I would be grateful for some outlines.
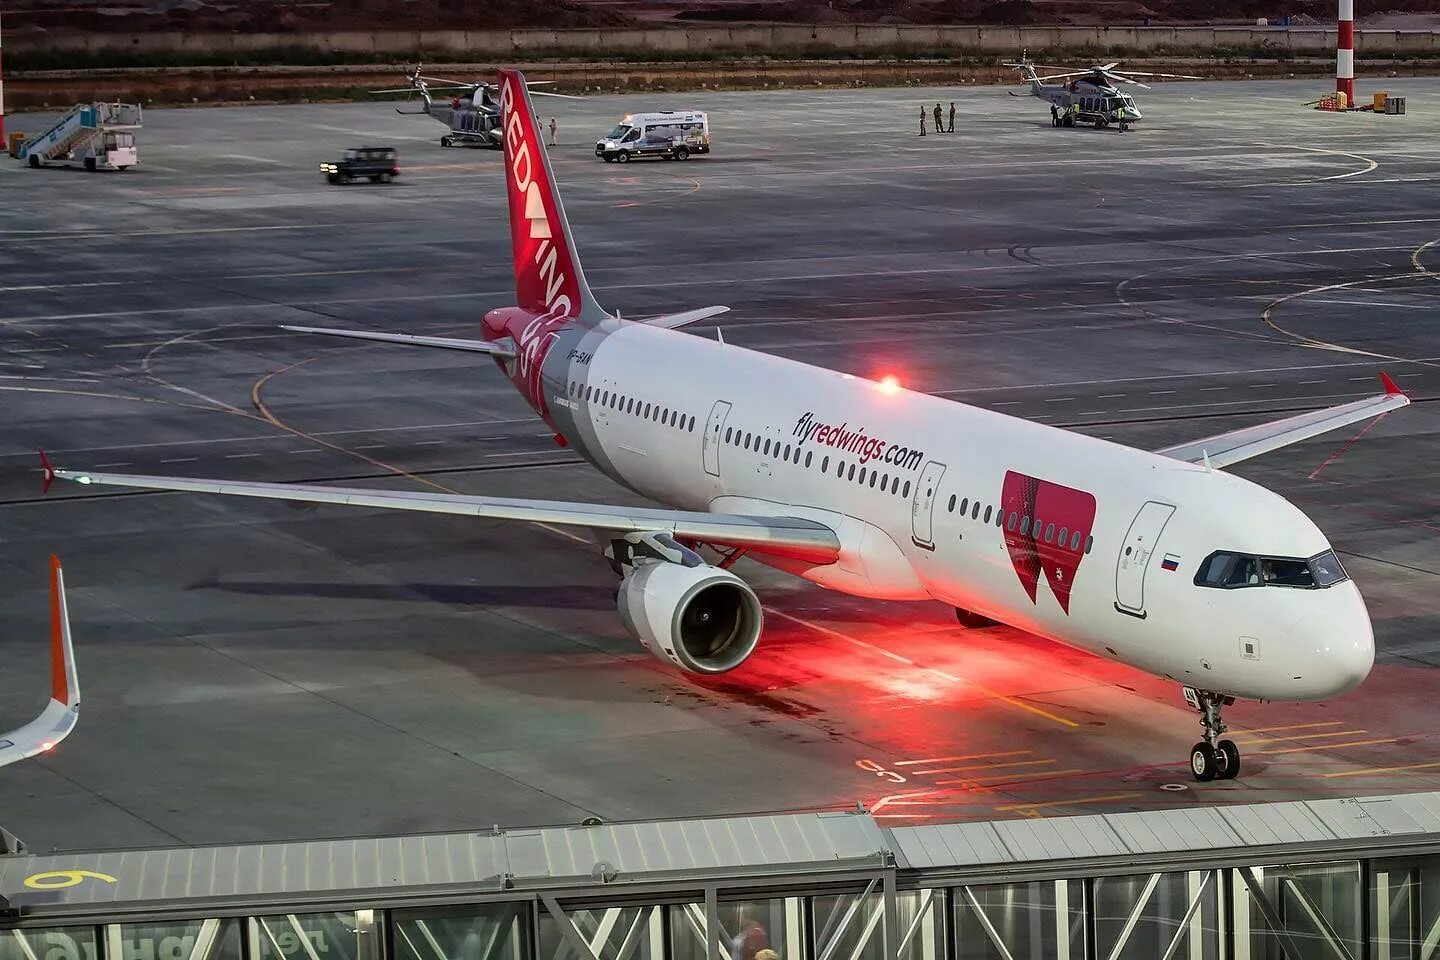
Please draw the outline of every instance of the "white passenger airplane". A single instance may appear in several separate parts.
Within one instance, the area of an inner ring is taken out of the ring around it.
[[[0,734],[0,767],[12,764],[49,751],[68,736],[78,723],[80,696],[61,567],[58,557],[52,556],[50,586],[51,698],[38,716],[22,727]]]
[[[565,444],[612,479],[674,509],[57,470],[50,475],[77,481],[535,521],[607,531],[606,557],[621,578],[617,604],[626,627],[653,653],[686,671],[710,675],[734,669],[751,655],[763,631],[761,602],[730,567],[743,554],[830,588],[865,597],[938,601],[955,607],[963,623],[1002,622],[1177,681],[1199,713],[1205,732],[1190,754],[1197,780],[1236,777],[1241,758],[1220,717],[1232,699],[1305,700],[1330,697],[1359,685],[1373,665],[1372,631],[1365,605],[1317,526],[1285,499],[1222,468],[1402,406],[1410,401],[1383,373],[1384,394],[1153,452],[1144,451],[673,330],[727,309],[717,306],[640,322],[623,320],[599,307],[585,281],[522,75],[502,70],[500,87],[517,305],[486,313],[483,341],[294,327],[307,332],[489,354]],[[703,546],[719,552],[714,565],[696,551]]]

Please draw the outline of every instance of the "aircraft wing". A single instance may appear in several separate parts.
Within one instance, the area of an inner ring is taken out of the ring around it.
[[[1385,390],[1383,394],[1205,438],[1155,451],[1166,456],[1197,464],[1206,462],[1215,467],[1225,467],[1407,405],[1412,401],[1386,373],[1380,375]]]
[[[488,354],[503,359],[514,359],[515,352],[504,344],[487,341],[399,334],[287,325],[281,325],[281,329],[288,331],[403,344]]]
[[[266,483],[118,474],[46,468],[48,481],[52,476],[81,483],[222,494],[307,502],[340,504],[554,524],[623,532],[664,532],[717,545],[743,547],[814,563],[831,563],[839,556],[839,541],[835,531],[820,522],[794,517],[755,516],[554,501],[294,484]]]
[[[0,766],[8,765],[46,752],[68,736],[78,722],[80,696],[60,561],[52,555],[50,593],[51,615],[51,698],[41,713],[29,723],[17,729],[0,734]]]

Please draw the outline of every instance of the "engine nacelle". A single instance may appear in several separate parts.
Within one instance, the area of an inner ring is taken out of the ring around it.
[[[763,624],[763,613],[757,597],[743,580],[726,570],[705,564],[691,565],[662,561],[651,561],[636,565],[622,580],[617,597],[619,612],[626,627],[650,652],[690,673],[719,674],[733,669],[745,661],[757,646]]]

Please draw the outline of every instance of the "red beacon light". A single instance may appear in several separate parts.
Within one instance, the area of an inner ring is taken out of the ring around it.
[[[886,374],[878,381],[878,386],[881,392],[888,395],[893,395],[901,392],[902,386],[898,377],[892,374]]]

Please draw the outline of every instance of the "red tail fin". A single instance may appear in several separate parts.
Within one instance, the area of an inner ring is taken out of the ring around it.
[[[505,163],[517,298],[519,307],[537,314],[591,320],[601,320],[606,314],[595,302],[583,276],[523,74],[517,70],[501,70],[499,77]]]

